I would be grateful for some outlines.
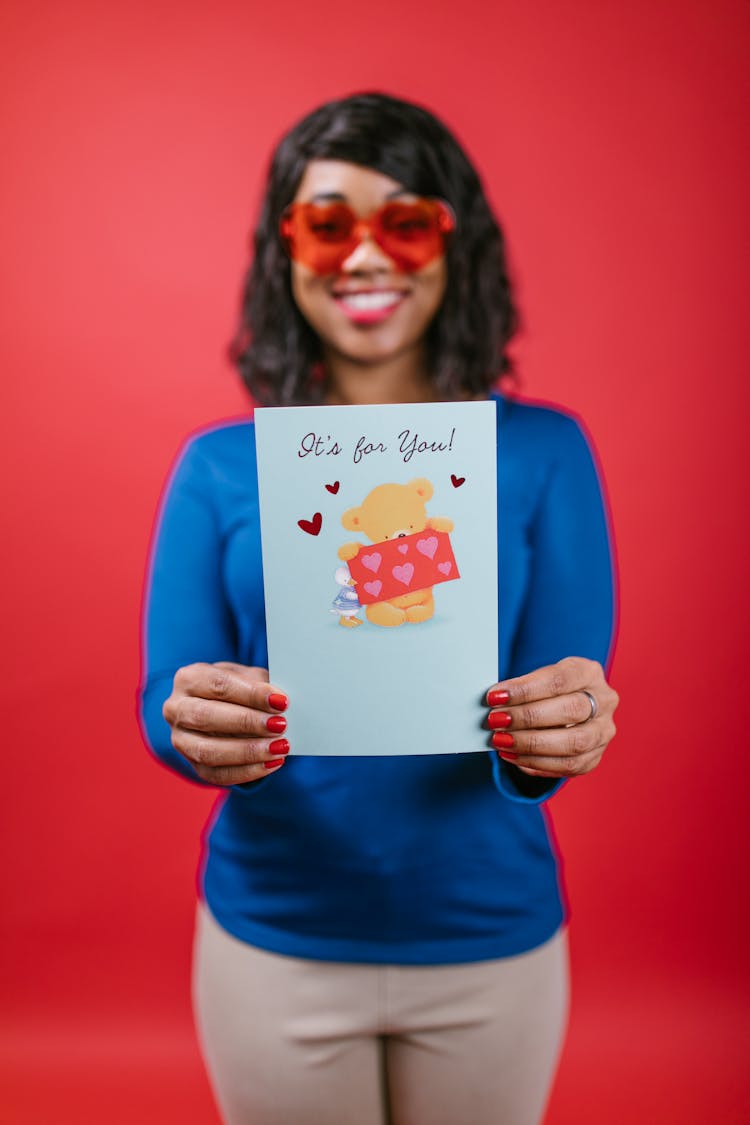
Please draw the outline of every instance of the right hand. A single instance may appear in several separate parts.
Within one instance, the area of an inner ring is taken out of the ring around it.
[[[286,696],[268,683],[268,670],[227,662],[212,663],[197,663],[180,668],[175,675],[172,693],[163,704],[163,716],[172,729],[171,743],[188,761],[202,780],[218,786],[228,786],[258,780],[283,765],[290,744],[282,737],[287,721],[280,712],[286,707]],[[275,694],[280,705],[275,707],[268,700]],[[268,722],[278,730],[269,729]]]
[[[343,545],[338,551],[338,557],[343,561],[347,562],[356,557],[360,550],[361,544],[352,542]]]

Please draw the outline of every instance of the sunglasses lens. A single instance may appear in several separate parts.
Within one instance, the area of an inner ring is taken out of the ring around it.
[[[303,221],[311,236],[319,241],[329,243],[338,243],[345,242],[349,237],[355,222],[355,217],[351,209],[345,205],[336,204],[329,206],[310,205],[303,213]]]
[[[414,271],[422,268],[443,253],[445,236],[454,225],[450,210],[439,201],[421,200],[413,203],[391,203],[382,208],[377,217],[376,234],[377,241],[402,270]]]
[[[291,257],[318,273],[323,274],[336,271],[357,243],[353,233],[357,218],[346,204],[319,205],[313,204],[295,204],[287,210],[282,220],[281,230]]]

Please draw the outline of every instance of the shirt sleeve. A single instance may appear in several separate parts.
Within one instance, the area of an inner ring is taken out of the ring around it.
[[[200,785],[207,785],[172,745],[170,728],[162,714],[162,706],[172,690],[174,675],[180,667],[196,662],[237,661],[237,639],[233,616],[225,596],[222,575],[222,544],[210,466],[193,438],[182,451],[164,493],[152,545],[144,599],[142,648],[144,665],[139,697],[139,716],[144,739],[156,758],[169,768]]]
[[[598,661],[606,668],[610,658],[614,633],[615,593],[611,539],[601,483],[591,448],[578,422],[565,415],[552,415],[557,426],[555,451],[529,530],[531,565],[528,587],[511,655],[510,675],[516,677],[569,656],[582,656]],[[504,795],[515,801],[540,803],[562,787],[563,779],[532,778],[493,753],[493,770],[497,786]]]

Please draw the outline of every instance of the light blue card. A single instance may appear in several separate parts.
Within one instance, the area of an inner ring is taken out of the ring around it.
[[[368,406],[259,408],[255,414],[270,678],[290,696],[288,733],[293,753],[313,755],[379,755],[452,753],[488,750],[483,693],[498,677],[498,639],[496,504],[496,408],[492,401]]]

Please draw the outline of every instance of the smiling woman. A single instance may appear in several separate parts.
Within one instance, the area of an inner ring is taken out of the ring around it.
[[[166,765],[194,781],[228,790],[207,838],[195,952],[195,1010],[207,1063],[226,1121],[232,1125],[384,1125],[534,1125],[542,1115],[564,1032],[567,997],[566,930],[556,860],[540,806],[566,778],[595,769],[613,735],[616,698],[602,671],[612,636],[612,574],[606,521],[594,462],[578,424],[562,412],[528,406],[493,392],[516,322],[505,266],[503,237],[474,170],[454,137],[425,109],[381,95],[363,93],[320,107],[283,138],[272,161],[234,352],[243,380],[258,401],[277,405],[395,403],[490,398],[498,430],[497,509],[486,513],[492,543],[497,532],[502,606],[499,683],[475,685],[487,708],[487,753],[436,754],[428,743],[415,748],[393,724],[394,756],[316,757],[294,753],[294,701],[268,682],[254,428],[251,422],[217,427],[190,441],[174,474],[162,513],[150,578],[143,713],[149,743]],[[403,429],[397,438],[404,463],[451,447],[452,432],[438,437]],[[416,479],[421,506],[377,537],[407,536],[427,520],[423,503],[431,483]],[[297,456],[333,456],[341,451],[312,421]],[[419,604],[379,622],[408,629],[432,613]],[[337,722],[334,688],[318,701],[323,723]],[[354,452],[362,460],[378,448],[363,435]],[[299,525],[312,536],[320,530],[319,514]],[[356,599],[343,593],[334,605],[345,614]],[[434,515],[428,526],[447,532],[451,520]],[[342,567],[336,580],[343,591],[350,579]],[[351,530],[361,517],[347,509]]]
[[[422,203],[400,183],[378,172],[342,161],[312,160],[307,167],[295,197],[295,204],[318,204],[335,200],[348,206],[355,217],[370,222],[352,224],[352,236],[341,240],[344,253],[336,268],[322,271],[313,267],[295,240],[291,241],[292,264],[291,269],[292,294],[298,308],[320,340],[324,364],[338,390],[329,400],[339,402],[392,401],[393,394],[412,385],[415,401],[429,400],[434,394],[429,374],[425,335],[445,296],[447,275],[442,233],[436,219],[421,230],[425,237],[419,239],[390,232],[384,238],[382,212],[395,200],[418,207]],[[408,254],[401,253],[402,245],[422,250],[415,256],[417,268],[407,270]],[[323,245],[332,246],[329,226],[318,237]],[[368,375],[377,364],[377,387]],[[371,216],[381,216],[376,232]],[[357,239],[357,226],[366,227]]]
[[[322,401],[327,341],[318,330],[320,315],[335,347],[343,317],[351,330],[385,308],[385,323],[406,304],[392,331],[397,348],[398,329],[409,337],[406,321],[424,310],[423,340],[411,340],[431,378],[420,387],[428,399],[485,396],[498,375],[512,371],[506,348],[518,325],[506,268],[504,236],[486,200],[476,171],[455,139],[432,114],[418,106],[382,95],[363,94],[321,107],[299,122],[281,141],[272,160],[265,198],[255,233],[253,258],[246,282],[240,326],[231,351],[247,387],[259,403],[290,405]],[[343,209],[355,216],[348,238],[349,255],[341,259],[342,240],[336,239],[336,253],[323,278],[303,236],[309,231],[293,204],[329,208],[326,219],[340,224]],[[407,255],[404,238],[387,236],[384,203],[416,204],[419,200],[430,217],[430,237],[414,239]],[[367,397],[361,397],[362,369],[350,367],[344,402],[407,400],[411,379],[401,380],[403,370],[397,362],[381,398],[369,377]],[[368,360],[362,333],[349,330],[341,357],[353,346],[359,363]],[[350,313],[334,318],[330,304],[337,292]],[[414,243],[421,249],[415,260]]]

